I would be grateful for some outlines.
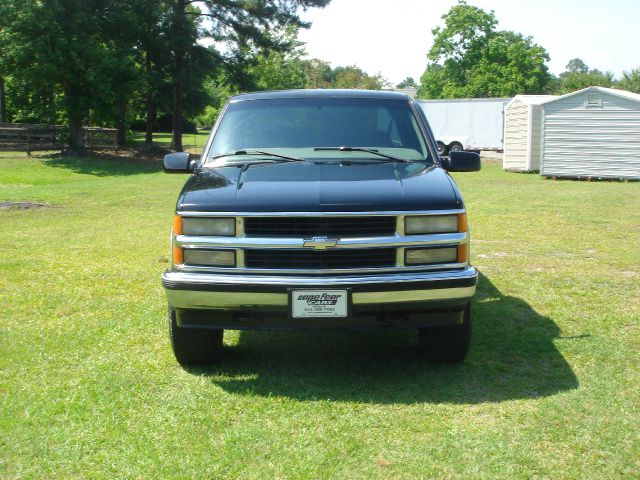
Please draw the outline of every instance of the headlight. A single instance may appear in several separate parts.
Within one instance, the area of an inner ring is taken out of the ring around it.
[[[208,236],[235,236],[235,218],[206,218],[182,217],[182,235]]]
[[[457,247],[440,247],[436,248],[427,248],[407,249],[405,252],[405,264],[408,265],[457,263],[458,257],[458,251]]]
[[[210,250],[188,249],[183,250],[184,263],[188,265],[201,266],[234,267],[236,263],[235,258],[235,251],[231,250]]]
[[[458,226],[459,224],[458,215],[425,215],[421,216],[409,216],[405,217],[405,235],[419,234],[442,233],[454,233],[459,231]]]

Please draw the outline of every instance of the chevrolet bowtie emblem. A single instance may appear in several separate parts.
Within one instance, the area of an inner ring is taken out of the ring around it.
[[[310,240],[305,240],[303,244],[304,247],[311,247],[315,250],[326,250],[331,247],[335,247],[338,243],[337,240],[330,240],[326,237],[314,237]]]

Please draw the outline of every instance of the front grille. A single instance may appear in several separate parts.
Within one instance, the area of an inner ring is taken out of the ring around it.
[[[249,237],[304,238],[310,238],[316,236],[325,236],[335,238],[390,236],[396,232],[396,216],[369,216],[367,217],[245,217],[244,222],[245,235]]]
[[[305,250],[281,250],[251,249],[245,250],[245,266],[249,268],[270,269],[328,269],[382,267],[391,267],[396,265],[396,248],[372,248],[370,249],[350,249],[321,251]]]

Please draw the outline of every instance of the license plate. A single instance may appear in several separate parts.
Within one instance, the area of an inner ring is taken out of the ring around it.
[[[295,290],[291,291],[291,312],[293,318],[326,317],[347,317],[348,313],[348,290],[328,290],[320,289],[318,290]]]

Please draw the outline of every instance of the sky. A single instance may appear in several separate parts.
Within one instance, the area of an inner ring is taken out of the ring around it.
[[[426,67],[426,55],[432,43],[431,29],[443,23],[441,17],[458,1],[454,0],[333,0],[325,9],[310,9],[301,15],[304,20],[312,22],[312,28],[300,32],[300,39],[305,42],[308,58],[318,58],[329,62],[334,66],[357,65],[369,74],[380,74],[394,85],[411,75],[417,83]],[[468,0],[469,4],[479,7],[486,11],[494,10],[500,30],[511,30],[533,38],[534,42],[545,48],[550,56],[549,69],[556,75],[564,71],[569,59],[579,57],[591,68],[613,72],[618,79],[623,72],[640,66],[640,0],[480,0]]]

